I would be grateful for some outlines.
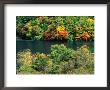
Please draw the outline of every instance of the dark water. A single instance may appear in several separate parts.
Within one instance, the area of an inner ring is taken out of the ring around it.
[[[85,45],[89,46],[89,48],[90,52],[94,53],[94,42],[93,41],[91,42],[85,42],[81,41],[83,42],[79,41],[81,42],[76,41],[78,42],[74,41],[69,42],[71,41],[43,41],[37,40],[39,41],[25,40],[17,40],[16,43],[16,52],[21,51],[25,49],[29,49],[33,52],[32,53],[40,52],[41,53],[49,53],[50,51],[50,46],[56,44],[63,44],[67,46],[69,48],[78,49],[76,48],[83,46],[81,45]]]

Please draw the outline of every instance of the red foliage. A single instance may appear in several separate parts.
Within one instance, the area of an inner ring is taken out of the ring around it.
[[[47,32],[45,32],[44,35],[45,40],[52,40],[53,39],[51,33]]]

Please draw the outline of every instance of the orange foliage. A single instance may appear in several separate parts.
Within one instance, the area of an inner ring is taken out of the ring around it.
[[[84,32],[81,37],[83,40],[88,41],[90,38],[90,34],[89,36],[88,32]]]
[[[59,36],[65,38],[68,36],[68,32],[66,30],[62,30],[58,32]]]

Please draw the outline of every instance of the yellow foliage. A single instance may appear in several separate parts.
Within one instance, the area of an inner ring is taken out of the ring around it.
[[[62,26],[59,26],[56,28],[57,32],[64,30],[65,30],[65,28],[62,24]]]
[[[87,22],[94,22],[94,20],[89,18],[88,20],[87,18]]]
[[[48,60],[47,64],[49,65],[47,66],[52,66],[53,63],[51,59],[49,60]]]

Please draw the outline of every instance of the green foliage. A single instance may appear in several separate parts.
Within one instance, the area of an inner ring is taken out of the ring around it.
[[[72,48],[67,48],[66,46],[62,44],[60,45],[56,44],[51,46],[51,50],[50,54],[39,53],[33,54],[32,54],[30,50],[20,51],[22,52],[17,53],[17,71],[18,75],[20,72],[21,74],[24,73],[28,73],[45,74],[93,74],[94,72],[94,55],[90,53],[86,45],[85,45],[81,47],[76,50],[70,49]]]
[[[44,54],[36,54],[32,61],[33,61],[32,66],[35,70],[42,71],[44,71],[47,64],[48,57]]]
[[[26,50],[18,52],[17,55],[17,62],[16,70],[17,68],[17,73],[23,74],[27,73],[45,74],[93,74],[94,72],[94,55],[90,53],[87,46],[83,46],[77,49],[78,50],[73,50],[72,48],[68,48],[63,44],[60,45],[58,44],[51,46],[51,50],[49,54],[40,53],[32,54],[30,50]],[[27,40],[25,39],[34,40],[65,40],[74,41],[78,40],[89,41],[94,40],[94,16],[17,16],[16,19],[16,31],[17,37],[19,37],[22,39]]]
[[[84,46],[80,48],[76,51],[76,61],[75,62],[76,66],[75,64],[76,68],[75,72],[78,73],[83,73],[81,74],[86,73],[94,73],[94,58],[93,54],[91,54],[89,50]]]
[[[35,19],[35,17],[33,16],[16,16],[16,24],[20,23],[24,25],[25,24],[29,21]]]
[[[32,73],[30,74],[34,73],[32,74],[36,73],[36,70],[35,70],[29,66],[26,66],[22,65],[18,70],[17,68],[17,73],[25,74],[29,74]]]
[[[16,28],[17,36],[22,38],[22,39],[39,40],[53,40],[55,39],[60,40],[65,39],[73,41],[74,40],[83,40],[85,41],[94,40],[94,17],[92,16],[17,16],[16,19]],[[63,26],[63,28],[58,29],[58,27],[60,27]]]
[[[74,57],[75,51],[71,49],[65,48],[67,47],[63,44],[60,45],[56,44],[57,45],[52,45],[51,48],[50,58],[54,59],[54,62],[58,62],[57,63],[61,61],[69,61],[70,59],[74,59]]]

